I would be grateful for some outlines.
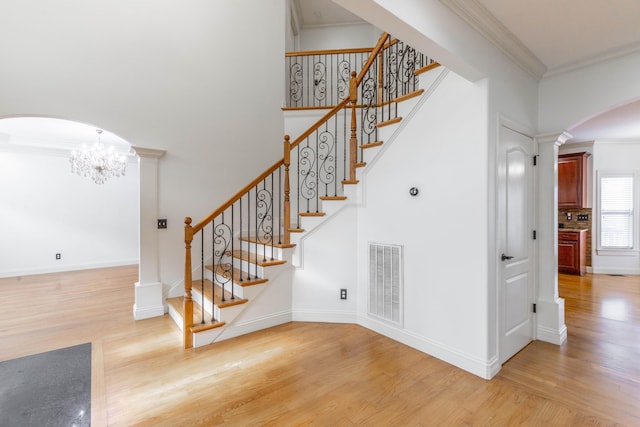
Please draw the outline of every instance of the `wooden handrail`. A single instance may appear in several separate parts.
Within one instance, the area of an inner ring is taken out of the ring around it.
[[[233,196],[193,227],[194,234],[200,231],[210,222],[238,200],[247,192],[265,178],[284,164],[284,158],[276,162],[276,163],[239,191]],[[351,94],[328,112],[312,126],[289,145],[292,150],[316,130],[331,117],[350,102]],[[376,45],[373,50],[365,49],[365,51],[371,53],[368,59],[357,78],[357,85],[359,85],[367,72],[372,65],[378,54],[385,46],[386,41],[389,37],[389,34],[385,32],[380,37]],[[347,49],[345,50],[335,50],[330,52],[354,51],[358,49]]]
[[[222,205],[211,213],[197,224],[193,228],[193,234],[197,233],[216,217],[238,200],[252,188],[284,164],[284,159],[281,159],[239,191]]]
[[[372,51],[368,59],[356,79],[358,87],[359,86],[364,77],[369,70],[373,63],[377,59],[378,53],[384,49],[387,38],[389,38],[389,34],[384,31],[380,37],[376,45]]]
[[[361,53],[370,53],[373,48],[355,48],[353,49],[339,49],[323,50],[319,50],[296,52],[286,52],[285,57],[305,56],[324,55],[340,54]]]
[[[330,118],[349,103],[350,99],[347,97],[337,105],[328,112],[306,131],[297,138],[291,144],[291,149],[295,148],[299,144],[316,130]]]

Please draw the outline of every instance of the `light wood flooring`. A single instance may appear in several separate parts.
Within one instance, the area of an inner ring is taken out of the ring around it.
[[[488,426],[538,425],[553,426],[640,425],[640,277],[583,276],[560,276],[560,295],[566,299],[567,344],[560,346],[535,341],[507,362],[493,380],[487,381],[358,326],[341,324],[290,323],[196,350],[182,350],[179,330],[168,316],[140,321],[132,320],[133,284],[137,279],[136,266],[0,279],[0,361],[87,342],[93,342],[92,426],[189,426],[193,425],[268,426],[406,426],[459,425]]]

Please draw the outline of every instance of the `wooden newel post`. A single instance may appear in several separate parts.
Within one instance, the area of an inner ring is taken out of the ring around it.
[[[192,219],[189,217],[185,217],[185,248],[186,252],[185,261],[185,279],[184,283],[185,293],[183,303],[183,341],[185,349],[192,347],[192,336],[190,328],[193,322],[193,311],[192,288],[192,276],[191,253],[191,245],[193,238],[193,229],[191,225]]]
[[[353,182],[356,181],[357,146],[357,138],[356,134],[357,128],[356,113],[357,95],[358,85],[355,71],[352,70],[350,82],[350,100],[352,107],[351,127],[350,150],[350,168],[349,181]]]
[[[283,222],[284,236],[283,243],[289,246],[290,242],[291,215],[290,212],[290,184],[289,177],[290,155],[291,147],[289,135],[284,135],[284,166],[285,170],[284,183],[284,214]]]

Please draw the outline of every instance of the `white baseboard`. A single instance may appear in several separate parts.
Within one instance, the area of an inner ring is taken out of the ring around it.
[[[542,326],[538,326],[536,339],[542,341],[558,345],[562,344],[566,341],[567,337],[567,330],[566,325],[563,324],[559,331],[557,330]]]
[[[356,312],[350,311],[334,311],[326,310],[322,311],[316,310],[294,310],[292,313],[292,321],[307,322],[334,323],[349,323],[353,324],[358,323],[357,321],[358,317]]]
[[[621,275],[640,275],[640,269],[636,268],[615,268],[599,267],[597,268],[592,268],[593,274],[600,274]]]
[[[65,265],[23,270],[16,270],[0,272],[0,278],[9,277],[14,277],[63,272],[84,270],[104,268],[133,265],[136,265],[140,262],[136,259],[134,260],[127,260],[103,262],[73,265]]]
[[[246,322],[234,323],[226,327],[220,336],[216,341],[220,341],[233,338],[253,332],[272,327],[282,324],[291,322],[291,311],[285,311],[283,312],[271,314],[263,317],[250,320]]]
[[[133,315],[135,320],[141,320],[150,318],[163,316],[165,313],[164,305],[162,304],[156,306],[152,306],[141,308],[137,308],[135,303],[133,306]]]
[[[489,360],[482,360],[470,355],[451,348],[447,346],[406,330],[396,328],[390,325],[375,320],[366,316],[360,316],[358,320],[360,325],[432,356],[484,379],[490,379],[497,374],[501,367],[497,356]]]

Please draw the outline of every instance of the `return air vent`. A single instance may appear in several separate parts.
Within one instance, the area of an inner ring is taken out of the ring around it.
[[[402,291],[402,254],[401,247],[396,245],[392,245],[369,243],[369,314],[373,316],[395,324],[401,326],[403,322]]]

